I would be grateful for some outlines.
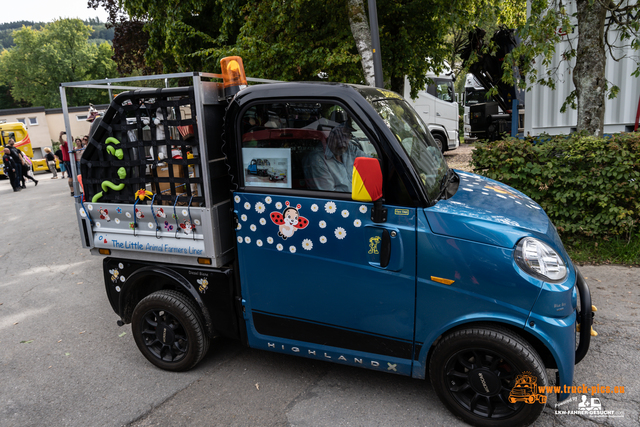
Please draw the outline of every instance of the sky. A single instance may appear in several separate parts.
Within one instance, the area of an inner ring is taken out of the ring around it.
[[[94,9],[87,7],[88,0],[0,0],[2,6],[0,16],[0,23],[20,21],[50,22],[58,18],[76,18],[85,19],[99,17],[101,22],[105,22],[108,16],[106,11],[102,8]]]

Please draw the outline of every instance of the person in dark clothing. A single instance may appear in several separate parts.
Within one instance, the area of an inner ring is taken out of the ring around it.
[[[60,178],[64,179],[65,177],[65,173],[66,171],[63,160],[62,153],[61,149],[59,149],[55,151],[54,154],[57,159],[59,163],[59,168],[60,166],[62,177]]]
[[[21,191],[20,187],[15,183],[17,183],[16,178],[16,165],[13,159],[9,148],[4,148],[3,153],[4,151],[3,157],[4,169],[5,173],[9,178],[14,192]]]
[[[57,173],[55,159],[54,155],[49,147],[45,147],[44,150],[46,154],[45,153],[45,158],[47,162],[47,164],[52,175],[51,179],[57,179]]]
[[[15,176],[17,186],[22,188],[26,188],[26,184],[22,172],[23,167],[22,166],[24,161],[19,150],[14,146],[15,142],[13,138],[10,138],[7,146],[9,149],[16,166],[16,178]]]

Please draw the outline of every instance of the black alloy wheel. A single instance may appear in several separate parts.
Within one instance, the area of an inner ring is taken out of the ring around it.
[[[200,313],[193,302],[186,296],[176,291],[164,290],[153,293],[141,300],[135,308],[132,317],[132,332],[138,348],[149,361],[161,369],[172,371],[186,371],[195,366],[204,356],[208,350],[209,342],[205,333]]]
[[[486,326],[457,330],[440,341],[434,350],[429,367],[432,384],[439,398],[454,414],[472,425],[483,426],[504,426],[529,425],[537,419],[544,407],[546,396],[538,393],[538,387],[548,385],[546,373],[544,365],[535,351],[524,339],[507,329],[496,326]],[[535,379],[534,386],[525,390],[533,393],[511,394],[517,381],[523,374]]]

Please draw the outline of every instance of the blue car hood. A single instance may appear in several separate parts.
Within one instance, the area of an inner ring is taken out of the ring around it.
[[[551,243],[559,249],[563,248],[556,231],[543,209],[533,200],[519,191],[497,181],[468,172],[456,171],[460,178],[459,188],[455,195],[447,200],[440,200],[433,206],[424,210],[433,233],[502,247],[512,248],[523,236],[535,236]]]

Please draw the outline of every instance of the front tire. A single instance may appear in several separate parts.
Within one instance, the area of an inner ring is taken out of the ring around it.
[[[471,425],[480,426],[523,426],[530,425],[538,418],[544,407],[542,401],[546,402],[546,395],[527,403],[520,401],[514,403],[510,393],[516,383],[516,376],[523,374],[537,378],[536,389],[541,386],[547,386],[548,382],[544,365],[537,353],[524,339],[510,330],[496,326],[482,326],[458,330],[444,337],[437,345],[433,352],[429,366],[429,372],[433,388],[440,399],[451,412]]]
[[[194,367],[204,356],[208,350],[209,340],[205,333],[200,313],[194,303],[186,296],[176,291],[168,290],[163,290],[151,294],[140,301],[134,309],[132,317],[132,331],[136,344],[143,355],[152,363],[162,369],[170,371],[185,371]]]
[[[445,138],[442,134],[436,133],[432,133],[432,135],[438,147],[443,154],[446,150],[447,143]]]

